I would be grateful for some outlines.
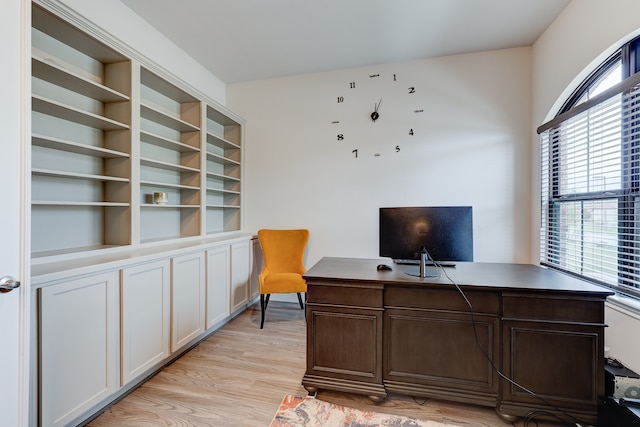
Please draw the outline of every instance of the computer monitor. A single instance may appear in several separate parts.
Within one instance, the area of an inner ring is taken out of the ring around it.
[[[422,248],[426,249],[431,260],[441,263],[460,261],[473,261],[473,239],[472,206],[443,206],[441,207],[388,207],[380,208],[379,225],[379,256],[388,257],[400,262],[404,260],[419,260]]]

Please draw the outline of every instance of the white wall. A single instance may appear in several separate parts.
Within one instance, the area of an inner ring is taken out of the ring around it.
[[[624,42],[640,34],[640,2],[633,0],[573,0],[536,43],[533,47],[532,150],[532,204],[533,209],[532,234],[532,254],[539,261],[537,250],[538,245],[539,209],[539,163],[538,138],[535,132],[535,128],[556,114],[562,103],[584,79],[587,75]],[[607,303],[605,314],[605,319],[609,326],[605,332],[605,345],[609,347],[611,356],[617,358],[636,372],[640,372],[640,344],[636,338],[640,329],[640,312],[637,308],[625,307],[618,304]]]
[[[529,262],[530,187],[529,152],[530,107],[530,47],[447,57],[227,85],[227,106],[247,120],[244,183],[246,229],[307,227],[311,233],[307,266],[311,265],[324,256],[378,257],[378,208],[384,206],[472,205],[474,209],[474,248],[476,261]],[[368,117],[379,97],[383,97],[380,119],[374,125]],[[407,96],[404,91],[409,86],[416,86],[416,95]],[[390,86],[392,74],[398,75],[398,86]],[[347,88],[351,81],[357,82],[358,92]],[[346,96],[344,105],[337,105],[337,96]],[[337,141],[337,132],[345,133],[345,141]],[[372,80],[368,75],[381,74],[380,80]],[[408,128],[415,128],[416,135],[408,136]],[[359,148],[358,159],[351,153],[354,148]],[[422,114],[413,113],[416,108],[425,109]],[[393,150],[396,145],[401,145],[401,152]]]
[[[225,84],[208,71],[191,57],[140,17],[118,0],[58,0],[91,22],[149,59],[175,76],[221,104],[225,105]]]

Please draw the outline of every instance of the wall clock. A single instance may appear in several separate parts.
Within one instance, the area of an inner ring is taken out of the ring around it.
[[[356,80],[346,82],[341,90],[332,101],[337,104],[336,113],[337,117],[331,122],[335,127],[335,139],[338,143],[350,147],[352,157],[357,159],[369,155],[380,158],[383,154],[400,153],[404,146],[416,133],[416,114],[423,113],[423,109],[415,106],[415,102],[420,98],[415,96],[418,91],[415,86],[402,81],[398,74],[387,74],[375,73],[364,76],[360,81]]]

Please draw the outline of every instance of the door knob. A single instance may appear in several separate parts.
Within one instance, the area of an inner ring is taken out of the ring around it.
[[[4,293],[12,291],[12,290],[17,288],[20,286],[20,282],[16,280],[13,277],[9,276],[5,276],[1,278],[0,279],[0,293]]]

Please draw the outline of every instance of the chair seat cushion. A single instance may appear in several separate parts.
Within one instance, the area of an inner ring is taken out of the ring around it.
[[[306,292],[307,290],[306,282],[300,274],[296,273],[270,273],[262,278],[260,293],[264,294],[281,293]]]

